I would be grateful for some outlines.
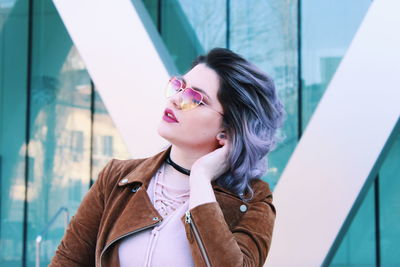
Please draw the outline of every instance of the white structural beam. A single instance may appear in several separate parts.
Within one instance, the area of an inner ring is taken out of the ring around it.
[[[163,90],[170,75],[177,72],[150,18],[141,1],[119,0],[108,1],[104,0],[53,0],[56,7],[73,41],[85,63],[88,71],[110,115],[128,147],[132,157],[143,157],[155,154],[167,143],[156,133],[157,126],[161,119],[165,104]]]
[[[386,143],[399,119],[400,111],[400,15],[400,0],[374,0],[372,4],[329,86],[326,91],[288,163],[274,192],[274,202],[277,208],[277,218],[270,253],[265,266],[321,266],[341,229],[353,205],[380,157]]]

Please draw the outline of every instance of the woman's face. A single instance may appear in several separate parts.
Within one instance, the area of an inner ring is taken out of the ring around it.
[[[161,121],[158,128],[158,134],[171,143],[178,146],[189,147],[194,149],[211,151],[219,147],[218,141],[216,138],[217,134],[222,131],[222,115],[217,112],[223,113],[222,107],[217,98],[217,94],[219,86],[218,76],[216,72],[202,63],[197,65],[188,72],[183,77],[186,82],[186,87],[194,87],[199,88],[206,92],[209,98],[203,93],[203,101],[212,108],[201,104],[194,108],[189,110],[181,110],[179,104],[179,97],[182,91],[171,97],[167,101],[166,108],[171,109],[178,122],[170,121],[164,118],[164,112],[161,116]]]

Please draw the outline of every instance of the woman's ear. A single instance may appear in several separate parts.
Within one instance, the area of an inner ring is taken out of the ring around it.
[[[218,144],[220,145],[221,148],[224,144],[225,146],[226,138],[226,134],[223,130],[222,132],[219,132],[216,137],[216,139],[218,140]]]
[[[225,131],[220,131],[222,132],[219,132],[217,136],[217,140],[225,139],[226,137]]]

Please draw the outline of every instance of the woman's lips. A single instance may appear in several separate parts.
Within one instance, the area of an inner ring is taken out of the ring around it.
[[[175,116],[172,110],[167,108],[168,109],[165,109],[164,113],[163,120],[170,123],[178,123],[178,121]]]
[[[176,123],[178,122],[167,115],[164,114],[163,119],[165,121],[171,123]]]

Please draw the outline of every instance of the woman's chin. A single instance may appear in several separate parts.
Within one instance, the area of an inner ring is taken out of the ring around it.
[[[157,130],[157,132],[159,135],[160,136],[166,140],[170,142],[173,137],[173,135],[169,129],[165,129],[165,126],[161,124],[163,123],[161,122]]]

